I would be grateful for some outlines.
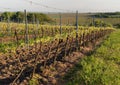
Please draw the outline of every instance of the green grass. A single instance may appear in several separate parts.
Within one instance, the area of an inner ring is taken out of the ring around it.
[[[120,30],[117,30],[109,36],[103,43],[91,56],[87,56],[84,58],[72,69],[71,70],[65,77],[64,79],[68,82],[67,83],[66,85],[120,85]]]

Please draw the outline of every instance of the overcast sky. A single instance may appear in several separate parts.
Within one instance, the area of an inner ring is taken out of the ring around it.
[[[28,11],[46,12],[61,12],[74,11],[78,10],[80,12],[113,12],[120,11],[120,0],[1,0],[0,3],[0,11],[23,11],[25,9]],[[33,1],[34,2],[29,2],[29,1]]]

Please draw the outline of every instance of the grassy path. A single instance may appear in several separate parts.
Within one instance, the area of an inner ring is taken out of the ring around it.
[[[71,70],[65,77],[65,80],[67,80],[67,84],[65,85],[120,85],[120,30],[117,30],[111,34],[103,43],[91,56],[87,56],[81,60],[78,64],[77,66],[72,69]]]

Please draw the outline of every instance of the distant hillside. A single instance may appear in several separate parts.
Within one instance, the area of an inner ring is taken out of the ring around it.
[[[92,16],[92,17],[101,18],[120,18],[120,12],[113,12],[115,13],[111,12],[112,13],[108,12],[110,13],[97,13],[93,15]]]
[[[79,13],[79,25],[81,25],[88,26],[91,22],[92,24],[93,18],[93,16],[95,20],[98,21],[102,21],[106,23],[108,23],[112,25],[115,25],[120,23],[120,18],[119,20],[120,16],[120,12],[116,12],[112,13],[113,12],[109,13]],[[66,24],[71,25],[75,24],[76,20],[76,14],[74,13],[61,13],[62,19],[62,24]],[[56,23],[57,24],[59,24],[60,20],[60,17],[59,13],[48,13],[47,15],[53,19]]]

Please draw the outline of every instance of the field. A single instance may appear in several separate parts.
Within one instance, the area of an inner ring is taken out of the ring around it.
[[[58,14],[50,14],[48,15],[54,19],[55,19],[56,23],[54,24],[44,24],[26,23],[28,24],[11,22],[8,23],[4,22],[0,22],[0,29],[1,27],[0,34],[0,85],[68,85],[105,85],[109,85],[115,83],[115,85],[117,85],[120,83],[119,66],[120,61],[119,60],[119,37],[115,37],[120,35],[120,31],[119,30],[112,27],[102,27],[88,26],[92,21],[93,23],[92,18],[88,17],[88,14],[80,14],[79,17],[78,23],[77,23],[75,18],[75,14],[64,14],[62,17],[62,25],[59,25],[59,16],[56,15]],[[115,23],[113,19],[114,24],[119,22],[114,18],[116,22]]]
[[[92,24],[93,18],[90,16],[96,14],[94,13],[79,13],[79,24],[81,25],[88,26],[91,22]],[[65,13],[61,14],[62,18],[62,22],[63,24],[74,25],[76,20],[75,19],[76,16],[75,13]],[[111,25],[118,24],[120,22],[120,18],[100,18],[96,17],[95,20],[100,20],[105,22],[106,23],[113,24]],[[48,13],[47,15],[54,19],[55,21],[56,19],[56,23],[59,24],[60,18],[59,20],[60,16],[59,18],[60,14],[58,13]]]
[[[120,0],[70,0],[11,0],[1,0],[0,3],[0,85],[120,85]]]

